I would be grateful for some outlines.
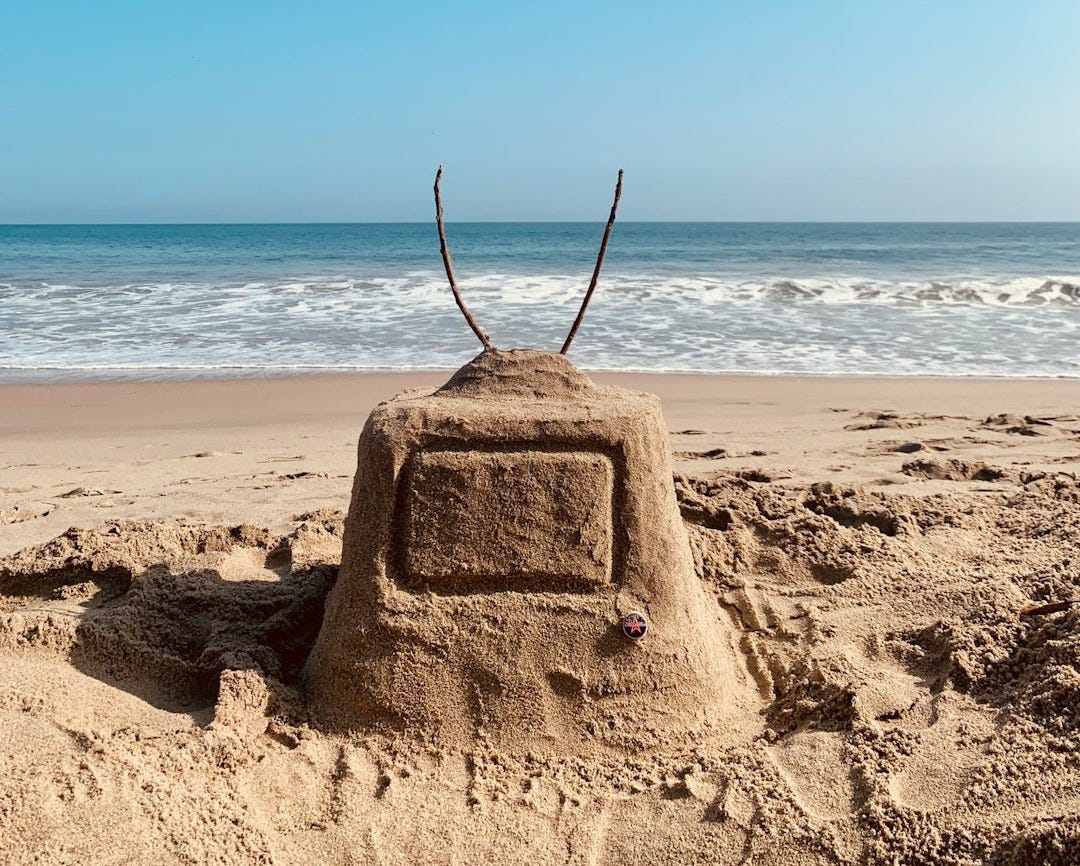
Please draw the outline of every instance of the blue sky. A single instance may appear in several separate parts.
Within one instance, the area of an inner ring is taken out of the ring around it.
[[[309,2],[65,2],[0,0],[0,222],[331,221],[428,220],[433,169],[444,161],[448,220],[603,220],[618,167],[628,172],[620,217],[630,220],[1080,220],[1080,4],[1074,0],[891,2],[821,0],[736,2]]]

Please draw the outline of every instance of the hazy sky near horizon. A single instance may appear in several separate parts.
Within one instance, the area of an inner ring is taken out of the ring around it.
[[[854,0],[710,2],[505,2],[201,2],[0,0],[4,74],[0,79],[0,222],[410,221],[431,219],[431,184],[437,163],[444,162],[448,220],[603,220],[618,167],[627,171],[621,218],[640,220],[1080,220],[1080,4],[1076,0],[885,2]]]

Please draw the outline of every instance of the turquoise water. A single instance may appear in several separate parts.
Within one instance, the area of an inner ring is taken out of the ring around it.
[[[624,223],[616,226],[600,287],[573,348],[572,357],[586,368],[775,373],[1080,376],[1080,224],[851,224]],[[442,271],[435,228],[430,224],[0,226],[0,380],[272,374],[286,371],[456,367],[479,347],[455,308]],[[459,282],[468,302],[497,345],[557,349],[572,321],[591,272],[603,225],[578,223],[448,225]]]

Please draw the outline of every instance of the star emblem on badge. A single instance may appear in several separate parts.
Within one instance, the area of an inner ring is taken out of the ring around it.
[[[644,637],[648,629],[648,622],[644,614],[635,611],[627,614],[622,618],[621,627],[625,636],[633,640],[638,640]]]

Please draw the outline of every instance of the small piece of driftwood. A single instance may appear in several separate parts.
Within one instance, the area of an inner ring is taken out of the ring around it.
[[[459,290],[454,273],[446,236],[440,188],[443,166],[439,164],[434,183],[434,193],[436,209],[436,218],[440,242],[441,253],[448,280],[456,303],[470,327],[482,344],[486,352],[494,348],[489,337],[476,321],[463,299]]]
[[[1072,606],[1080,603],[1080,599],[1074,599],[1039,605],[1030,605],[1023,608],[1020,612],[1020,616],[1037,616],[1060,612],[1067,610]]]
[[[616,217],[617,210],[622,190],[623,177],[624,171],[619,169],[613,202],[590,283],[576,318],[560,351],[563,355],[567,354],[568,350],[582,323],[588,305],[597,285],[600,273],[604,260],[608,243]]]

